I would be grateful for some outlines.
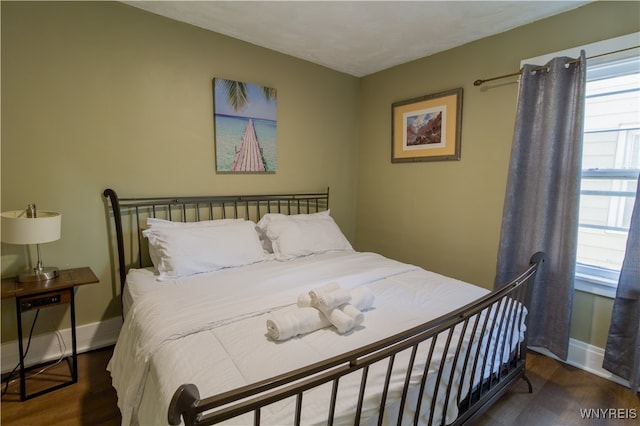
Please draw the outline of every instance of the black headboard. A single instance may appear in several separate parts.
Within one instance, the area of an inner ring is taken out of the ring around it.
[[[121,290],[124,285],[128,268],[149,266],[148,250],[142,232],[145,228],[147,218],[151,217],[184,222],[190,222],[228,218],[242,218],[256,222],[264,215],[268,213],[299,214],[323,211],[329,209],[329,187],[326,192],[259,195],[232,195],[120,198],[113,189],[104,189],[103,196],[109,199],[111,209],[106,213],[113,218],[114,232],[110,233],[111,242],[115,237]]]

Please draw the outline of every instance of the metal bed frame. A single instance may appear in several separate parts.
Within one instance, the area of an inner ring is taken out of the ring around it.
[[[410,351],[410,359],[400,401],[398,424],[405,423],[403,407],[410,403],[407,397],[414,364],[419,356],[426,356],[426,362],[420,383],[413,424],[418,424],[429,369],[437,340],[444,343],[444,354],[452,353],[454,366],[463,363],[461,377],[476,377],[476,372],[484,372],[488,362],[494,365],[496,354],[503,354],[510,333],[520,333],[520,324],[526,324],[522,306],[528,307],[536,271],[546,256],[539,251],[531,257],[529,267],[504,286],[465,306],[431,321],[363,347],[287,373],[216,395],[201,397],[195,384],[184,384],[177,389],[171,401],[167,418],[169,424],[206,425],[218,423],[248,413],[253,413],[254,425],[260,425],[262,407],[289,398],[295,398],[296,408],[291,424],[300,425],[304,392],[331,382],[330,404],[327,408],[327,424],[333,425],[339,380],[349,374],[360,373],[362,377],[359,392],[358,404],[354,408],[355,424],[359,424],[369,369],[374,363],[387,362],[387,373],[380,400],[378,425],[382,422],[394,361],[400,352]],[[119,198],[114,190],[108,189],[102,194],[110,200],[115,233],[120,283],[123,288],[128,268],[150,265],[141,233],[147,217],[156,217],[186,222],[222,218],[242,218],[257,221],[266,213],[300,214],[318,212],[329,208],[329,188],[325,192],[270,195],[160,197],[150,198]],[[448,404],[457,404],[459,414],[453,425],[468,424],[476,420],[519,379],[526,380],[530,394],[533,388],[525,375],[527,337],[524,330],[524,338],[510,354],[508,360],[502,363],[499,369],[474,386],[472,379],[465,390],[461,385],[455,395],[450,395],[455,369],[445,374],[444,356],[438,367],[434,389],[430,404],[429,425],[433,424],[433,415],[438,394],[443,382],[445,399],[441,424],[445,424]],[[461,336],[471,336],[468,345],[462,345],[463,337],[455,343],[454,330],[462,331]],[[485,345],[479,343],[493,332],[503,337]],[[480,363],[481,350],[485,355]]]

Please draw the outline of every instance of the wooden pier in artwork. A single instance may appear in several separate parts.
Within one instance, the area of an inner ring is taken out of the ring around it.
[[[266,171],[262,153],[254,128],[253,120],[250,118],[241,141],[241,144],[235,155],[235,157],[230,169],[232,171],[246,171],[257,172]]]

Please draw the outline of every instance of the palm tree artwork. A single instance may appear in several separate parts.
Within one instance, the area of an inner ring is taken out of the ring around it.
[[[216,173],[276,173],[276,129],[277,125],[276,116],[277,94],[276,89],[268,87],[238,81],[217,78],[213,80],[214,108],[214,131],[216,151]]]

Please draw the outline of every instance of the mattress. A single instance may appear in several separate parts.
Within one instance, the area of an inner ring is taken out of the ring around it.
[[[384,338],[443,315],[488,294],[488,290],[371,253],[340,251],[309,256],[287,261],[269,261],[158,283],[152,269],[133,269],[127,275],[128,308],[124,323],[109,366],[124,424],[166,424],[168,406],[174,392],[181,384],[192,383],[198,387],[202,396],[217,394],[323,360]],[[266,320],[272,312],[294,308],[298,296],[329,282],[336,282],[348,290],[367,285],[376,297],[373,308],[365,312],[365,321],[361,326],[341,336],[332,326],[281,342],[272,341],[266,335]],[[430,372],[425,398],[429,399],[435,385],[428,386],[435,373],[432,366],[446,358],[446,377],[455,368],[453,391],[479,381],[498,368],[502,357],[495,357],[495,362],[472,378],[470,373],[460,378],[461,362],[453,366],[453,352],[443,352],[444,338],[436,343],[441,350],[428,366],[418,361],[411,372],[412,387],[426,369]],[[383,423],[396,424],[399,409],[397,404],[407,371],[409,351],[399,354],[394,364]],[[337,402],[335,424],[353,424],[352,410],[357,398],[361,375],[354,374],[341,379]],[[380,392],[387,366],[381,363],[370,369],[363,411],[363,424],[377,423]],[[327,390],[319,388],[305,393],[302,424],[325,424],[329,403]],[[262,424],[290,424],[295,403],[292,399],[266,406],[261,417]],[[486,336],[482,344],[508,335],[504,359],[523,337],[524,325],[518,330]],[[456,404],[452,404],[443,412],[445,394],[440,391],[433,416],[436,421],[444,416],[447,424],[458,416]],[[468,336],[457,330],[452,346],[468,342]],[[425,422],[430,413],[430,405],[425,403],[419,417]],[[248,424],[251,418],[239,417],[227,424]],[[416,398],[416,391],[411,387],[408,399]],[[412,422],[414,414],[408,413],[407,422]]]

